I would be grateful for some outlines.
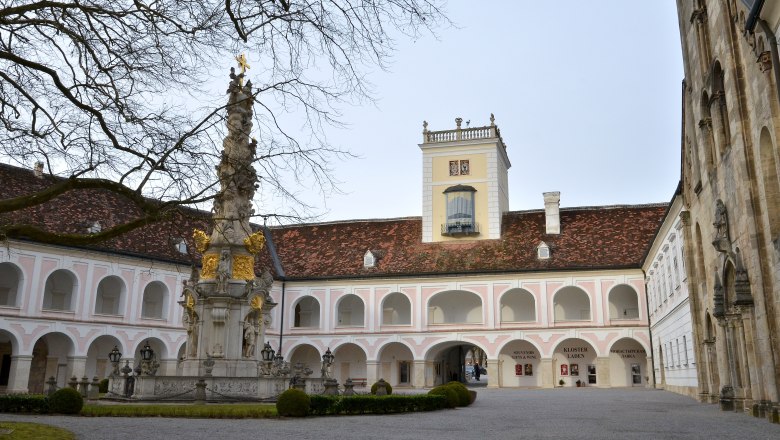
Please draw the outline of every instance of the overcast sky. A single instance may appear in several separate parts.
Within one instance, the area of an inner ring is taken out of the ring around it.
[[[456,116],[471,121],[471,127],[488,125],[490,112],[495,114],[512,166],[509,172],[509,202],[511,210],[543,209],[542,191],[561,191],[561,207],[669,202],[679,179],[682,62],[675,3],[671,1],[576,1],[549,2],[521,1],[472,2],[451,0],[446,10],[457,27],[439,30],[437,38],[426,36],[416,41],[399,40],[389,72],[373,71],[368,77],[375,87],[376,104],[342,109],[347,128],[328,130],[329,141],[361,157],[334,163],[334,175],[344,193],[311,200],[322,212],[322,220],[421,216],[421,135],[423,119],[428,121],[430,130],[454,129]]]

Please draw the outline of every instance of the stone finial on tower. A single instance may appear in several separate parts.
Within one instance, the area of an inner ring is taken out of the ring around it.
[[[461,125],[463,120],[461,117],[457,117],[455,120],[457,129],[461,129]]]
[[[495,127],[495,118],[493,113],[491,113],[490,116],[490,125],[491,127]]]
[[[546,234],[560,234],[560,214],[559,210],[560,198],[560,192],[543,192],[545,207]]]

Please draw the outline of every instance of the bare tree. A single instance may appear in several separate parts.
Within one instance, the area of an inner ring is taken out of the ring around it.
[[[308,206],[296,196],[295,180],[312,180],[326,191],[335,187],[328,162],[345,151],[326,142],[324,127],[340,124],[338,106],[347,101],[371,97],[364,77],[368,67],[383,67],[394,46],[394,35],[413,38],[447,21],[435,0],[61,0],[0,0],[0,155],[25,166],[43,160],[46,174],[64,176],[45,188],[22,195],[0,198],[0,237],[28,236],[40,241],[67,244],[89,244],[108,239],[148,223],[168,218],[183,206],[203,206],[219,189],[214,172],[224,135],[225,99],[193,108],[191,99],[209,94],[202,85],[209,79],[208,73],[240,51],[247,51],[253,61],[248,77],[254,82],[255,120],[261,193],[275,192],[293,200],[290,216],[305,215]],[[8,214],[33,207],[78,189],[110,191],[128,199],[138,210],[133,220],[109,224],[98,233],[70,234],[53,233]]]

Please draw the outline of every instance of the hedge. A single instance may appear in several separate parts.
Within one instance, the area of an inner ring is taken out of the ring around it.
[[[8,395],[0,395],[0,412],[5,413],[49,413],[49,405],[47,396],[36,394],[10,394]]]
[[[430,411],[442,409],[447,407],[446,397],[434,395],[419,394],[417,395],[393,395],[383,396],[365,395],[345,396],[341,397],[316,395],[310,396],[311,400],[310,414],[315,415],[360,414],[378,414],[411,412]]]

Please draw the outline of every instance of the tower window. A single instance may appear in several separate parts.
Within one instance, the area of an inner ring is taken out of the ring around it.
[[[470,167],[469,160],[454,160],[449,162],[449,170],[450,176],[466,175],[470,175]]]
[[[444,192],[446,200],[446,221],[442,226],[442,235],[474,235],[479,233],[478,226],[475,222],[475,206],[474,202],[476,189],[470,186],[464,185],[457,185],[447,188]]]

